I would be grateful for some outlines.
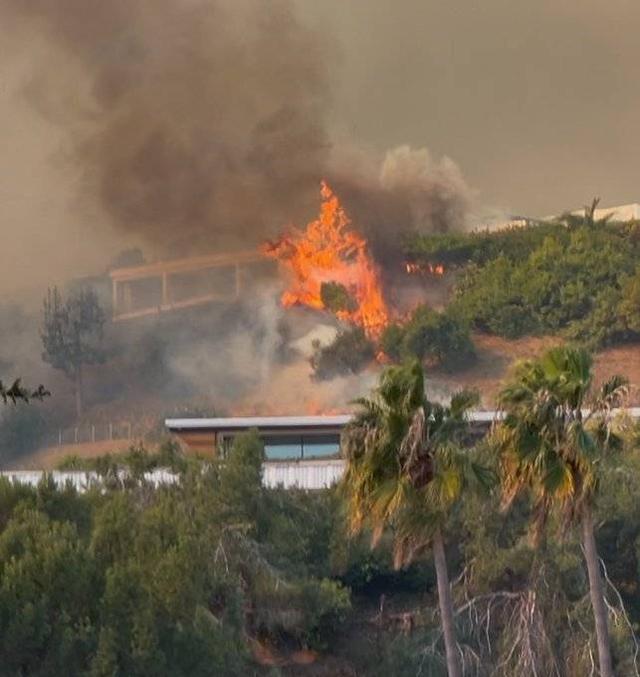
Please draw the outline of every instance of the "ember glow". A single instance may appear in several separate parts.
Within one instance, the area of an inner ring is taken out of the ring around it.
[[[423,264],[412,262],[407,262],[405,265],[406,272],[409,274],[418,275],[427,275],[439,277],[445,274],[445,267],[441,264]]]
[[[378,269],[369,253],[366,240],[352,228],[351,221],[336,195],[326,183],[321,182],[321,207],[319,217],[307,225],[305,230],[294,229],[277,240],[266,243],[262,249],[265,254],[277,259],[290,278],[289,288],[284,293],[281,300],[284,306],[303,305],[321,310],[326,307],[322,299],[322,284],[337,283],[343,287],[354,302],[353,308],[336,311],[338,317],[362,327],[369,336],[377,336],[388,322],[389,313],[383,296]]]

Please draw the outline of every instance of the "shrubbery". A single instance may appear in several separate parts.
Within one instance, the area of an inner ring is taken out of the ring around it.
[[[222,467],[201,465],[186,471],[180,484],[153,489],[140,480],[124,487],[77,494],[73,489],[59,491],[46,479],[35,491],[0,479],[0,658],[3,674],[182,675],[248,675],[256,670],[249,665],[249,638],[275,646],[326,646],[350,609],[350,593],[336,580],[328,580],[330,520],[325,519],[332,500],[328,493],[314,497],[322,519],[310,519],[307,494],[265,489],[261,483],[262,446],[254,435],[240,436]],[[303,550],[297,558],[291,549],[292,543]],[[283,519],[290,527],[282,530]]]
[[[640,274],[636,270],[640,249],[637,225],[572,223],[571,227],[558,223],[547,224],[491,233],[468,234],[415,239],[409,246],[410,256],[419,261],[450,262],[463,267],[450,309],[453,314],[477,330],[511,338],[539,334],[564,334],[594,348],[640,338],[640,314],[637,303],[640,298]]]
[[[375,358],[375,347],[372,341],[368,339],[363,329],[358,327],[341,330],[331,344],[322,347],[318,342],[314,347],[314,353],[311,359],[311,364],[315,377],[319,380],[328,380],[335,377],[358,373]]]
[[[399,361],[412,357],[427,361],[433,365],[442,366],[452,369],[468,364],[474,355],[474,349],[467,326],[450,313],[436,311],[425,305],[417,308],[404,325],[393,324],[386,328],[382,335],[380,345],[385,354],[394,360]]]

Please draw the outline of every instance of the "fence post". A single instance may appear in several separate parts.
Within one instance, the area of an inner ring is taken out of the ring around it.
[[[113,440],[113,424],[111,421],[109,424],[109,440]]]
[[[91,430],[92,438],[92,443],[96,442],[95,441],[95,424],[92,424]]]
[[[77,425],[74,429],[74,443],[77,444],[78,442],[78,429]]]
[[[62,446],[62,430],[63,429],[59,428],[58,437],[58,446]]]

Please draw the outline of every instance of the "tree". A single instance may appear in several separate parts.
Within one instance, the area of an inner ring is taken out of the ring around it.
[[[613,677],[606,608],[594,531],[592,511],[597,491],[599,470],[608,454],[621,446],[620,441],[611,428],[611,409],[619,403],[626,390],[626,381],[617,376],[604,383],[597,393],[592,392],[592,358],[585,350],[565,346],[552,349],[539,359],[521,362],[516,366],[512,379],[499,394],[499,404],[504,413],[504,420],[496,432],[497,448],[499,454],[504,501],[507,506],[524,490],[530,491],[534,502],[534,533],[539,536],[551,511],[557,508],[566,524],[580,522],[584,552],[588,572],[590,596],[593,609],[601,676]]]
[[[455,636],[454,617],[443,537],[447,517],[469,485],[487,486],[491,480],[490,471],[474,461],[471,455],[461,448],[468,430],[466,412],[477,402],[477,394],[465,390],[453,396],[448,407],[426,399],[423,370],[418,360],[385,370],[372,397],[358,400],[360,409],[345,430],[343,446],[347,461],[347,470],[342,484],[348,499],[348,511],[351,531],[358,534],[366,525],[372,528],[374,546],[378,542],[384,530],[390,527],[394,538],[394,560],[397,567],[409,564],[428,544],[432,545],[437,578],[438,594],[448,673],[452,677],[460,677],[461,670]]]
[[[105,314],[99,303],[96,293],[91,289],[81,289],[70,296],[65,302],[56,287],[48,290],[44,303],[43,323],[41,335],[44,349],[42,357],[44,361],[61,370],[74,381],[76,413],[79,418],[82,414],[83,404],[83,367],[103,362],[106,355],[101,346]]]

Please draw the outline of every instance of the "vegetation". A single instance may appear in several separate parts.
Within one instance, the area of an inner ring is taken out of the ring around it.
[[[424,305],[417,307],[404,323],[397,322],[387,326],[377,342],[369,339],[361,328],[342,329],[331,344],[324,346],[316,345],[311,363],[316,379],[327,380],[336,376],[358,373],[368,365],[380,351],[393,361],[397,363],[416,358],[434,367],[441,367],[451,371],[468,366],[475,356],[474,348],[467,325],[449,312],[439,312]]]
[[[327,380],[339,376],[358,373],[368,365],[375,357],[375,346],[367,337],[363,329],[359,327],[342,329],[332,343],[326,346],[321,346],[318,342],[314,346],[314,353],[311,359],[311,364],[316,380]]]
[[[460,445],[466,428],[465,413],[478,399],[472,393],[462,392],[453,397],[448,407],[430,402],[425,396],[423,371],[419,362],[415,361],[404,366],[390,368],[382,375],[380,385],[373,398],[358,400],[360,410],[346,431],[343,442],[347,465],[343,486],[347,496],[349,521],[352,532],[359,533],[367,525],[372,528],[374,546],[387,528],[393,530],[395,563],[398,567],[406,565],[430,543],[433,549],[437,580],[440,613],[449,677],[462,676],[455,636],[454,615],[443,537],[448,516],[469,486],[487,484],[491,478],[490,471],[475,463],[470,455],[462,451]]]
[[[415,237],[407,243],[407,255],[410,260],[425,264],[441,263],[460,268],[459,277],[449,312],[476,330],[511,338],[534,334],[561,334],[594,348],[640,339],[639,304],[640,275],[637,265],[640,248],[640,224],[616,224],[593,220],[593,209],[588,209],[584,218],[568,217],[562,222],[547,223],[494,232]]]
[[[36,490],[0,480],[0,673],[10,675],[249,675],[304,674],[290,659],[300,648],[317,657],[318,673],[384,676],[465,674],[506,676],[536,674],[563,677],[593,673],[605,654],[595,620],[593,556],[598,551],[612,669],[619,675],[636,675],[640,620],[640,519],[636,500],[640,494],[639,425],[610,414],[625,385],[618,379],[592,392],[588,356],[577,350],[553,351],[538,361],[519,364],[500,399],[507,417],[494,436],[479,441],[466,426],[464,413],[474,398],[462,393],[445,406],[427,400],[419,364],[390,368],[347,432],[344,447],[350,469],[342,488],[315,492],[263,488],[261,481],[262,446],[253,434],[242,436],[223,465],[183,459],[175,445],[164,444],[156,455],[134,447],[125,455],[97,460],[92,467],[104,477],[102,484],[82,494],[44,479]],[[177,483],[156,488],[145,484],[144,471],[169,465],[180,476]],[[502,483],[489,493],[470,490],[490,486],[497,475]],[[67,467],[89,468],[69,458]],[[126,481],[114,481],[126,467]]]
[[[451,370],[467,366],[474,356],[474,348],[467,326],[448,312],[439,312],[424,305],[417,308],[405,324],[390,324],[381,335],[380,346],[384,353],[395,361],[403,361],[414,357],[433,366],[442,366]]]
[[[598,556],[595,542],[592,510],[599,479],[599,472],[606,455],[621,449],[621,441],[612,430],[610,412],[613,407],[619,405],[627,384],[621,377],[614,377],[603,385],[597,394],[591,394],[592,364],[590,356],[583,350],[562,347],[553,349],[538,360],[523,362],[516,367],[511,383],[504,388],[498,400],[506,416],[496,435],[497,447],[499,452],[505,503],[509,505],[523,489],[532,492],[536,531],[540,531],[548,519],[550,510],[559,509],[566,525],[578,520],[581,524],[583,543],[589,578],[589,587],[594,616],[601,676],[613,677],[606,609]]]
[[[82,415],[83,405],[83,371],[85,366],[103,362],[106,356],[105,352],[101,345],[105,318],[105,314],[98,301],[97,294],[91,289],[80,289],[64,301],[56,287],[48,290],[44,300],[42,333],[43,353],[43,360],[63,372],[74,381],[76,412],[78,418]]]
[[[324,307],[335,313],[341,312],[353,312],[357,307],[357,302],[349,293],[345,286],[336,282],[325,282],[321,284],[320,296]]]
[[[239,438],[223,468],[210,467],[186,472],[181,484],[154,490],[141,481],[128,487],[77,495],[72,489],[58,490],[45,480],[35,491],[0,480],[0,652],[3,674],[73,675],[251,675],[249,645],[294,644],[319,648],[332,637],[350,607],[348,590],[326,577],[327,532],[315,512],[315,497],[264,490],[261,485],[262,447],[254,435]]]

